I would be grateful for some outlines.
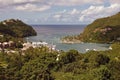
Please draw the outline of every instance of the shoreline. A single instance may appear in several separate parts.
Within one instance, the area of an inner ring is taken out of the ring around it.
[[[70,44],[81,43],[85,43],[81,41],[80,40],[70,41],[65,40],[61,40],[61,43]]]

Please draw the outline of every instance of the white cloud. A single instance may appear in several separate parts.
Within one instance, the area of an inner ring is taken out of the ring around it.
[[[63,6],[73,6],[87,4],[101,4],[105,1],[103,0],[51,0],[51,2],[50,3],[54,5]]]
[[[62,16],[59,14],[55,15],[52,17],[56,18],[60,18]]]
[[[62,14],[67,13],[67,10],[65,9],[63,10],[55,13],[58,14]]]
[[[83,22],[85,18],[84,15],[80,17],[79,20],[79,21]]]
[[[60,21],[60,20],[62,16],[63,15],[57,14],[52,17],[58,21]]]
[[[29,0],[13,0],[14,3],[20,3],[27,2]]]
[[[99,18],[111,15],[120,11],[120,0],[107,0],[109,1],[105,0],[0,0],[0,9],[2,13],[2,10],[8,11],[12,10],[16,12],[17,12],[16,10],[24,11],[28,12],[26,11],[44,11],[50,9],[52,9],[50,13],[46,13],[44,14],[49,15],[48,17],[42,14],[40,14],[44,16],[43,17],[39,17],[41,18],[40,20],[44,22],[47,21],[51,22],[51,20],[55,22],[57,21],[57,22],[61,21],[62,22],[69,22],[73,23],[78,21],[79,23],[82,22],[90,22],[98,18]],[[56,9],[63,9],[63,11],[60,11]],[[91,5],[89,8],[85,8],[90,5]],[[103,5],[107,5],[107,8],[106,6],[105,6]],[[34,21],[37,22],[37,20]],[[110,6],[108,6],[109,5],[110,3]],[[70,9],[73,8],[72,10]],[[39,16],[38,14],[37,16]]]
[[[42,1],[44,0],[0,0],[0,7],[3,7],[5,9],[9,8],[19,10],[33,11],[43,11],[51,8],[51,6],[43,3],[48,0]]]
[[[61,6],[75,6],[87,4],[101,4],[105,1],[103,0],[0,0],[0,7],[4,8],[5,9],[9,8],[12,9],[20,10],[33,11],[43,11],[49,9],[50,9],[51,6],[56,6],[54,7]],[[71,14],[75,14],[76,13],[76,9],[74,9],[72,13],[71,11]]]
[[[51,8],[51,6],[47,5],[39,6],[32,4],[27,4],[23,6],[18,6],[14,8],[17,10],[21,10],[34,11],[43,11],[47,10]]]
[[[72,15],[79,14],[79,11],[78,10],[74,8],[70,13]]]
[[[38,0],[0,0],[0,4],[8,5],[11,4],[19,3],[32,2],[38,2]],[[39,2],[40,2],[40,1],[39,0]]]
[[[50,1],[46,0],[0,0],[0,4],[6,5],[20,3],[18,4],[23,3],[32,3],[45,4],[53,5],[60,6],[74,6],[78,5],[91,4],[100,4],[104,3],[104,0],[48,0]]]
[[[80,15],[80,11],[74,8],[75,9],[69,10],[65,10],[58,12],[53,15],[53,17],[55,21],[64,22],[68,22],[72,23],[73,22],[77,22],[78,20],[78,16]]]
[[[91,6],[87,9],[82,11],[80,16],[79,21],[83,21],[83,22],[87,21],[90,22],[98,18],[109,16],[114,14],[120,11],[120,4],[112,4],[108,7],[100,6]]]

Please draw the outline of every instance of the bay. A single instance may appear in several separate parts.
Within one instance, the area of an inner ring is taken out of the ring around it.
[[[67,51],[71,49],[73,49],[77,50],[82,53],[85,53],[86,51],[86,49],[92,50],[94,49],[99,51],[102,50],[108,50],[108,49],[110,45],[111,44],[106,44],[90,43],[79,43],[69,44],[61,43],[60,38],[61,38],[68,35],[75,35],[79,34],[83,31],[86,26],[87,25],[33,25],[32,27],[36,30],[37,34],[37,36],[33,36],[29,37],[29,41],[44,41],[50,44],[52,44],[56,45],[56,49],[61,50]]]

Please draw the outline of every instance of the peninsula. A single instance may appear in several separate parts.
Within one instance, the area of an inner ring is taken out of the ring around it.
[[[116,14],[115,15],[103,18],[98,19],[94,21],[94,22],[90,24],[84,29],[83,33],[79,34],[81,35],[69,36],[65,36],[65,37],[61,39],[63,43],[65,42],[69,43],[70,42],[74,43],[79,42],[87,42],[102,43],[109,43],[116,42],[120,41],[120,32],[119,34],[120,28],[120,21],[119,23],[120,19],[120,12]]]
[[[3,51],[9,52],[10,49],[11,50],[15,50],[16,48],[19,49],[17,48],[22,48],[23,46],[24,41],[25,43],[24,37],[33,36],[37,35],[36,31],[29,25],[26,24],[20,20],[16,19],[10,19],[2,21],[0,23],[0,51],[1,51],[5,52]],[[8,48],[9,50],[7,50]],[[13,52],[15,51],[11,51]]]
[[[25,24],[25,23],[18,19],[10,19],[2,21],[0,23],[0,34],[3,35],[7,35],[13,37],[21,38],[30,36],[34,36],[37,35],[36,31],[29,25]]]

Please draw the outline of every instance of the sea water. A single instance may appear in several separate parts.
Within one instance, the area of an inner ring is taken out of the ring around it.
[[[35,26],[31,26],[36,30],[37,34],[37,36],[35,36],[29,37],[29,41],[44,41],[50,44],[52,44],[56,45],[56,49],[61,50],[67,51],[71,49],[73,49],[77,50],[82,53],[85,53],[86,51],[86,49],[93,50],[93,49],[96,50],[100,51],[101,50],[108,50],[109,45],[110,46],[109,44],[105,44],[91,43],[77,43],[71,44],[61,43],[61,40],[60,39],[65,36],[70,35],[76,35],[82,33],[84,29],[86,26],[87,25],[33,25]]]

